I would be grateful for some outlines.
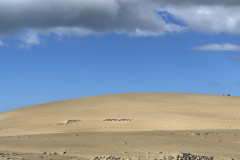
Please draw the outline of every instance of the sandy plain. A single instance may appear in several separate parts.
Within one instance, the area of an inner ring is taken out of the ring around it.
[[[210,159],[223,160],[240,159],[240,97],[209,95],[187,94],[159,93],[130,93],[126,94],[118,94],[88,97],[61,101],[27,107],[3,113],[0,114],[0,159],[19,159],[23,160],[48,159],[58,160],[65,159],[155,159],[177,159],[178,155],[183,156],[183,152],[190,159]]]

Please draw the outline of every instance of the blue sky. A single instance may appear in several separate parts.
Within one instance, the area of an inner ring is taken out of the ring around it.
[[[150,92],[198,93],[203,94],[230,94],[236,96],[240,96],[240,75],[239,71],[240,67],[240,37],[234,27],[228,29],[219,27],[218,30],[212,30],[213,27],[207,28],[196,29],[193,24],[182,16],[181,8],[176,4],[175,9],[167,9],[163,12],[169,19],[162,18],[166,23],[167,30],[162,30],[162,22],[160,29],[147,25],[141,25],[142,22],[135,21],[140,30],[132,30],[134,23],[129,26],[124,23],[118,23],[114,26],[110,25],[106,22],[107,29],[99,30],[100,29],[93,30],[99,26],[89,26],[88,31],[74,28],[62,29],[54,29],[48,26],[42,30],[29,24],[29,29],[26,19],[23,26],[18,22],[20,27],[7,30],[4,25],[0,24],[0,71],[0,98],[0,112],[31,105],[73,98],[97,95],[117,93]],[[228,8],[230,4],[215,5],[220,8]],[[7,21],[3,23],[10,26],[17,22],[10,22]],[[205,10],[211,7],[212,4],[205,3]],[[27,4],[32,2],[25,0],[21,1]],[[13,7],[10,4],[4,3],[9,7]],[[195,3],[192,8],[197,8]],[[229,13],[230,17],[236,16]],[[130,14],[136,14],[132,10]],[[179,11],[180,16],[175,12]],[[143,1],[134,3],[139,4]],[[21,15],[17,18],[21,19]],[[173,8],[175,3],[172,3]]]

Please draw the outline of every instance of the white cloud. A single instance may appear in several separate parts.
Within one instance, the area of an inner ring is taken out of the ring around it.
[[[5,45],[2,41],[1,39],[0,41],[0,46],[5,46]]]
[[[26,48],[36,45],[40,45],[41,43],[37,34],[38,33],[32,32],[25,32],[27,33],[22,33],[19,37],[19,39],[24,43],[19,46],[25,48]]]
[[[178,6],[174,6],[170,5],[163,8],[163,10],[165,10],[176,17],[180,20],[184,22],[187,26],[193,30],[198,31],[209,33],[223,33],[240,34],[240,29],[239,31],[240,25],[240,5],[234,6],[222,6],[218,5],[210,6],[206,5]]]
[[[193,48],[197,50],[201,50],[216,51],[231,51],[240,52],[240,45],[230,44],[208,44],[210,45],[205,45],[197,47],[195,47]]]

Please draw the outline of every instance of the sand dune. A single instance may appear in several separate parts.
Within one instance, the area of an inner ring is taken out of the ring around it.
[[[23,108],[0,114],[0,126],[1,130],[0,135],[20,135],[46,133],[61,133],[77,131],[79,132],[104,131],[143,131],[166,130],[219,129],[240,129],[240,97],[232,97],[209,95],[177,94],[145,93],[140,93],[138,94],[121,94],[97,96],[62,101],[44,104]],[[131,121],[118,121],[121,119],[131,119]],[[56,125],[65,123],[69,121],[68,125]],[[113,119],[113,121],[103,121],[107,119]],[[76,122],[69,122],[75,120]]]
[[[150,159],[155,156],[146,156],[147,152],[154,152],[156,158],[160,156],[157,150],[161,150],[168,154],[176,154],[182,152],[192,152],[199,154],[213,155],[219,159],[224,159],[236,157],[238,150],[236,147],[240,147],[238,137],[240,126],[240,97],[234,97],[211,95],[156,93],[137,93],[135,94],[118,94],[88,97],[68,100],[50,103],[27,107],[3,113],[0,114],[0,151],[9,152],[19,152],[29,154],[30,151],[35,154],[39,154],[44,151],[61,153],[67,150],[79,159],[90,159],[95,156],[105,154],[123,156],[130,158],[139,157],[143,159]],[[75,142],[76,137],[82,137],[81,141]],[[60,139],[65,140],[66,145],[60,142]],[[224,151],[230,152],[223,155]],[[85,135],[92,138],[84,138]],[[214,148],[215,144],[219,148]],[[118,146],[118,150],[113,148]],[[111,145],[112,149],[108,149]],[[203,147],[208,144],[208,147]],[[105,147],[107,148],[104,154]],[[91,152],[94,148],[96,150]],[[62,159],[60,157],[55,159]]]

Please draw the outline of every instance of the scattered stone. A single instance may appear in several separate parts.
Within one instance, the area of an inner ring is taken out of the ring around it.
[[[201,136],[201,135],[205,137],[208,135],[217,135],[217,133],[215,132],[202,132],[204,133],[197,132],[193,132],[191,133],[187,133],[183,135],[187,135],[196,136]]]
[[[192,136],[200,136],[200,133],[196,133],[198,132],[195,133],[191,133]]]
[[[11,154],[15,156],[19,154],[14,152]]]
[[[0,153],[0,155],[3,155],[4,157],[5,153]]]
[[[96,157],[92,159],[95,160],[130,160],[132,159],[124,158],[117,157],[111,156],[104,156],[102,157]],[[139,157],[138,156],[138,158],[139,158]]]
[[[210,134],[208,133],[210,132],[207,132],[203,134],[207,135]]]
[[[201,155],[195,155],[188,153],[182,153],[182,156],[180,156],[176,159],[179,160],[212,160],[215,159],[211,156],[209,157]]]
[[[64,122],[57,123],[57,125],[67,125],[73,123],[80,122],[82,120],[68,120]]]
[[[78,133],[75,133],[74,136],[79,136]]]
[[[214,160],[214,159],[211,155],[210,157],[202,155],[194,155],[190,153],[181,153],[183,154],[178,154],[176,157],[172,156],[167,156],[169,157],[164,156],[161,159],[153,158],[153,160]],[[130,160],[132,159],[126,158],[117,157],[111,156],[105,156],[103,157],[96,157],[92,159],[95,160]],[[140,159],[140,157],[136,157],[136,159]]]
[[[115,121],[115,122],[118,121],[124,122],[133,121],[133,119],[132,119],[105,119],[102,121],[112,121],[110,122]]]

